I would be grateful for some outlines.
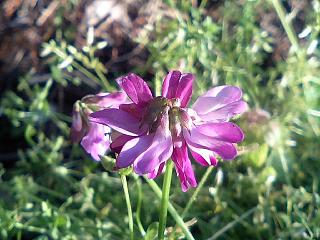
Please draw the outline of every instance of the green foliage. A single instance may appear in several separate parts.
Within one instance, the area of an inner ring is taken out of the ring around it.
[[[155,80],[151,83],[158,92],[161,80],[168,70],[177,68],[194,73],[197,79],[194,92],[195,98],[212,86],[223,84],[233,84],[241,87],[250,106],[251,110],[237,121],[246,134],[246,140],[239,148],[240,156],[233,162],[220,162],[202,188],[184,220],[188,222],[195,239],[320,239],[320,203],[319,186],[320,166],[319,162],[320,112],[320,51],[318,46],[320,14],[320,4],[315,0],[306,17],[303,33],[290,32],[290,26],[284,34],[289,35],[293,46],[295,37],[300,48],[290,50],[286,59],[268,63],[276,40],[256,20],[264,10],[275,12],[274,6],[280,1],[236,1],[226,0],[220,5],[218,17],[212,18],[208,12],[210,1],[203,1],[199,7],[194,7],[192,1],[164,1],[170,15],[163,12],[145,38],[141,37],[135,40],[146,46],[150,53],[148,60],[141,72],[149,70],[156,73]],[[43,44],[43,56],[50,70],[50,79],[43,83],[33,83],[34,73],[21,77],[16,91],[7,91],[2,95],[0,112],[10,121],[10,137],[25,141],[25,145],[19,149],[13,167],[0,167],[0,239],[129,239],[127,211],[118,172],[112,172],[114,161],[110,155],[101,164],[92,161],[77,144],[71,144],[69,140],[69,129],[71,118],[59,111],[52,96],[56,88],[98,86],[109,91],[115,88],[105,77],[106,71],[94,52],[106,46],[105,42],[95,43],[91,28],[88,32],[87,45],[82,49],[77,49],[70,43],[58,38]],[[145,182],[132,173],[130,168],[123,173],[128,175],[129,190],[134,214],[135,235],[137,239],[156,239],[159,200]],[[170,200],[180,214],[194,190],[182,194],[177,178],[174,177]],[[169,215],[167,234],[168,240],[183,236],[183,232]],[[199,182],[205,171],[202,167],[194,165]],[[296,35],[302,38],[300,43]]]
[[[106,72],[106,70],[102,63],[95,56],[95,52],[100,49],[104,48],[107,44],[107,42],[99,42],[93,45],[94,38],[93,36],[93,32],[89,30],[88,37],[88,41],[87,45],[82,48],[82,51],[78,51],[74,46],[68,44],[64,41],[58,43],[53,40],[43,45],[43,50],[41,54],[44,58],[49,55],[53,55],[53,59],[50,60],[51,64],[52,77],[65,87],[69,78],[74,84],[79,84],[79,79],[77,78],[73,79],[73,77],[67,74],[73,72],[75,69],[82,73],[87,79],[89,86],[92,80],[95,84],[99,85],[109,91],[113,89],[112,87],[104,75]],[[62,77],[63,73],[60,71],[64,69],[68,70],[64,74],[64,77]],[[95,74],[92,73],[93,70]]]
[[[155,222],[151,224],[150,225],[147,230],[146,234],[144,238],[144,240],[152,240],[156,239],[158,230],[158,227],[159,223],[157,222]]]

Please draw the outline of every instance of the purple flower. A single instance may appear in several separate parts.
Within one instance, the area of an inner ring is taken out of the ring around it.
[[[90,114],[90,122],[103,124],[121,133],[112,143],[110,148],[119,153],[115,163],[118,168],[124,168],[132,165],[135,172],[140,175],[147,174],[149,178],[154,178],[161,174],[168,159],[172,158],[178,176],[181,182],[182,190],[187,191],[191,186],[196,188],[197,184],[189,157],[189,151],[195,161],[204,166],[217,165],[217,155],[226,160],[233,160],[237,154],[235,144],[243,141],[244,135],[238,126],[227,121],[234,116],[243,112],[247,109],[247,105],[242,99],[242,92],[238,87],[228,86],[222,86],[214,88],[198,98],[191,109],[187,107],[192,95],[192,87],[194,76],[189,73],[184,74],[178,71],[171,71],[164,80],[162,88],[162,96],[154,97],[145,81],[135,74],[130,74],[117,80],[120,86],[126,93],[133,103],[119,105],[119,107],[106,109]]]
[[[94,111],[105,109],[111,107],[118,107],[122,103],[126,102],[126,94],[119,92],[110,94],[108,93],[102,93],[95,95],[89,95],[85,97],[80,101],[78,101],[74,104],[72,120],[72,125],[70,131],[71,140],[74,142],[78,142],[81,141],[81,144],[87,153],[91,155],[93,159],[98,161],[100,160],[100,156],[105,154],[109,150],[110,146],[110,136],[111,130],[108,126],[88,121],[88,116]]]

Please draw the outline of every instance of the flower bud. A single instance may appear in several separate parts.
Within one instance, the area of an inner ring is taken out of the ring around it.
[[[78,101],[74,104],[73,108],[72,117],[72,125],[70,131],[70,137],[73,143],[74,142],[78,142],[83,138],[87,131],[88,125],[86,120],[84,119],[83,112],[80,105],[80,101]]]

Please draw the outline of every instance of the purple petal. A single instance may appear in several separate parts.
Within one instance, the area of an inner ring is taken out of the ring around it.
[[[163,117],[159,127],[154,134],[145,135],[131,140],[126,143],[123,147],[117,159],[117,166],[120,168],[127,167],[133,163],[135,172],[140,175],[148,173],[152,173],[160,164],[166,161],[171,157],[172,153],[172,140],[171,135],[169,129],[169,118],[167,112]]]
[[[98,161],[100,160],[100,156],[105,154],[108,149],[109,151],[109,137],[107,133],[110,133],[111,129],[108,127],[100,124],[94,123],[90,123],[89,130],[86,136],[82,139],[81,143],[82,147],[86,150],[87,153],[91,154],[91,155],[93,159]]]
[[[186,107],[191,98],[192,94],[192,86],[194,78],[194,77],[192,74],[188,73],[182,75],[177,89],[176,92],[176,98],[179,98],[181,102],[181,107]]]
[[[183,130],[183,134],[186,141],[189,146],[193,146],[197,148],[202,148],[207,149],[213,151],[219,155],[225,160],[231,160],[235,158],[237,154],[237,152],[235,146],[231,143],[221,141],[209,136],[203,134],[198,131],[197,128],[193,128],[190,132],[188,130],[184,129]]]
[[[191,98],[192,94],[192,84],[194,79],[193,75],[189,73],[185,74],[181,74],[181,72],[179,71],[170,71],[164,80],[162,88],[162,96],[163,96],[170,99],[175,98],[176,98],[180,99],[181,105],[181,107],[185,107],[187,105]]]
[[[120,152],[125,144],[129,141],[134,138],[133,136],[123,135],[125,134],[121,135],[114,140],[113,141],[110,145],[111,150],[117,153],[121,153]]]
[[[152,143],[145,151],[141,153],[134,163],[134,169],[136,173],[140,175],[152,172],[154,169],[162,163],[167,161],[171,157],[173,149],[172,137],[169,128],[169,117],[167,112],[162,118],[160,125],[156,131],[153,138]]]
[[[137,105],[133,103],[129,104],[123,104],[119,105],[119,109],[120,109],[130,114],[136,118],[139,119],[141,119],[144,114],[145,110],[145,108],[144,107],[140,107]]]
[[[236,99],[232,101],[236,101],[242,98],[242,92],[240,88],[235,86],[223,85],[224,86],[220,86],[212,88],[202,95],[202,97],[220,97],[231,98]]]
[[[241,100],[240,100],[227,105],[226,105],[211,112],[204,114],[199,114],[200,118],[205,121],[209,121],[222,122],[227,121],[231,118],[236,115],[238,115],[246,111],[247,111],[248,107],[247,103]]]
[[[188,145],[190,151],[193,157],[197,162],[203,166],[209,166],[211,165],[216,166],[218,162],[215,157],[215,155],[213,151],[205,149],[199,148],[197,148],[191,145]]]
[[[242,92],[240,88],[232,86],[221,86],[212,89],[197,99],[193,106],[193,109],[199,114],[205,114],[214,111],[227,105],[240,100],[242,96]]]
[[[185,143],[183,143],[183,145],[179,148],[175,148],[172,156],[172,160],[174,161],[177,174],[180,180],[182,191],[185,192],[191,187],[195,187],[197,186],[197,182],[195,178],[194,172],[189,158],[187,148]]]
[[[147,84],[143,79],[136,75],[132,73],[128,75],[127,76],[118,78],[117,81],[121,88],[126,92],[128,96],[132,101],[133,102],[138,105],[144,105],[150,101],[153,97],[151,92],[150,89]]]
[[[229,122],[224,122],[220,123],[207,123],[200,125],[197,126],[197,130],[201,133],[208,136],[215,138],[215,139],[227,142],[233,143],[237,143],[243,141],[244,137],[244,135],[242,131],[236,124]]]
[[[100,123],[108,126],[123,134],[131,136],[136,136],[141,135],[144,131],[145,130],[140,127],[140,122],[134,117],[128,113],[122,110],[114,108],[108,108],[110,109],[106,109],[90,114],[90,121],[93,122]]]
[[[158,166],[150,173],[148,174],[148,178],[150,179],[154,179],[156,178],[163,172],[165,164],[167,163],[165,162],[162,163]]]
[[[120,153],[117,158],[116,163],[117,167],[120,168],[124,168],[130,166],[139,156],[141,154],[147,150],[150,146],[152,143],[154,135],[150,134],[152,135],[146,135],[129,140],[123,147]]]
[[[170,71],[167,75],[163,82],[162,89],[162,96],[170,99],[176,97],[176,93],[181,75],[181,72],[179,71]]]
[[[116,92],[114,93],[100,93],[95,95],[91,95],[87,96],[82,99],[82,102],[86,104],[93,104],[97,105],[101,108],[117,107],[121,104],[125,102],[127,98],[127,95],[123,92]]]

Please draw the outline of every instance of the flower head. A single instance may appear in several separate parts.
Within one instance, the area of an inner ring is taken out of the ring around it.
[[[132,165],[137,174],[148,174],[148,178],[154,178],[161,174],[168,159],[172,158],[178,176],[181,182],[182,190],[187,191],[191,186],[196,188],[197,184],[189,157],[192,156],[199,164],[206,166],[218,164],[215,157],[219,156],[223,159],[228,160],[235,159],[237,152],[234,144],[243,141],[244,135],[239,127],[233,123],[228,122],[230,118],[245,111],[247,107],[246,103],[242,100],[242,92],[238,87],[224,86],[214,88],[198,98],[191,108],[187,107],[192,95],[192,85],[195,77],[189,73],[184,74],[178,71],[170,71],[163,82],[162,95],[157,97],[153,96],[146,82],[134,73],[118,79],[119,86],[126,92],[132,103],[126,104],[120,104],[118,108],[109,108],[90,114],[90,122],[103,124],[121,133],[111,144],[111,148],[118,153],[116,164],[118,168],[124,168]]]
[[[81,144],[85,151],[91,155],[94,160],[100,160],[100,156],[105,154],[109,150],[110,144],[110,136],[111,130],[108,126],[92,122],[89,121],[88,116],[94,111],[96,111],[111,107],[116,107],[120,104],[126,102],[126,94],[119,92],[110,94],[108,93],[102,93],[95,95],[89,95],[84,97],[81,101],[77,101],[74,105],[73,110],[72,121],[72,125],[70,131],[70,137],[73,142],[77,142],[81,141]]]

